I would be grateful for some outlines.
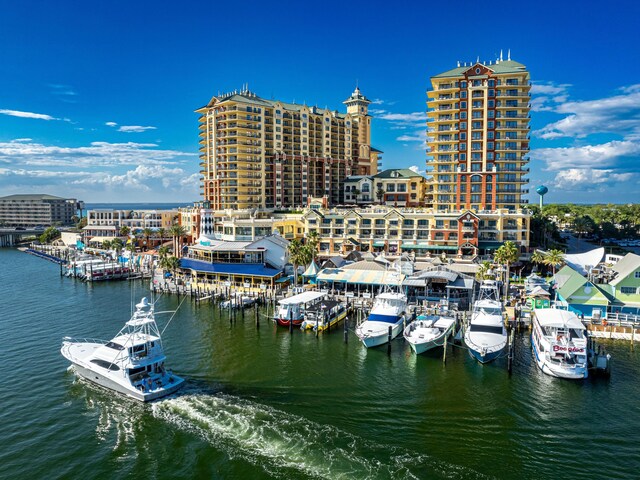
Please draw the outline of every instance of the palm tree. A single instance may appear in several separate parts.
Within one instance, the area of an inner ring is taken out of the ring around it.
[[[145,238],[145,240],[147,248],[148,249],[150,245],[149,244],[149,239],[154,233],[154,231],[150,228],[147,227],[142,230],[142,233]]]
[[[298,238],[291,240],[287,249],[289,254],[289,260],[292,264],[294,268],[294,286],[297,286],[298,280],[298,266],[303,262],[305,254],[304,251],[304,247]]]
[[[166,236],[166,229],[162,227],[161,227],[157,229],[157,235],[160,239],[160,243],[162,244],[165,236]]]
[[[169,252],[169,248],[167,246],[163,245],[158,249],[158,253],[160,260],[161,260],[167,257]]]
[[[554,277],[556,272],[556,267],[564,263],[565,262],[564,257],[564,252],[557,249],[553,249],[546,254],[544,259],[544,263],[552,267]]]
[[[383,202],[384,195],[385,193],[382,187],[382,185],[378,185],[377,188],[376,192],[376,196],[380,204],[384,203]]]
[[[106,250],[108,250],[112,248],[112,241],[110,240],[103,240],[102,243],[102,248]]]
[[[494,258],[496,262],[505,266],[506,275],[505,288],[505,297],[507,297],[509,292],[510,272],[510,265],[518,260],[519,256],[518,248],[513,241],[507,241],[500,247],[495,251]]]
[[[307,245],[310,252],[311,257],[310,262],[315,260],[317,256],[320,236],[317,230],[313,230],[308,233],[306,241],[306,245]]]
[[[128,226],[124,225],[122,225],[119,230],[119,235],[125,237],[129,235],[131,230]]]
[[[476,279],[480,281],[482,281],[486,279],[490,279],[494,276],[490,273],[492,270],[493,265],[488,261],[484,261],[479,267],[479,268],[476,273]]]
[[[182,226],[178,224],[173,224],[169,230],[169,234],[173,237],[173,243],[174,255],[179,258],[181,255],[181,250],[182,238],[186,233],[186,229]]]
[[[537,250],[531,255],[530,262],[539,265],[544,265],[545,263],[545,254],[544,254],[538,250]]]
[[[116,258],[119,258],[122,251],[124,247],[124,242],[119,238],[114,238],[111,242],[111,248],[114,250],[116,254]]]

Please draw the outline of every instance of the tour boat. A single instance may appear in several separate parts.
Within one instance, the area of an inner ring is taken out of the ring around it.
[[[337,324],[347,316],[347,305],[339,301],[325,298],[318,302],[305,308],[305,312],[304,319],[300,326],[302,330],[312,329],[314,330],[323,331]]]
[[[490,280],[484,280],[480,287],[479,297],[474,303],[470,321],[464,339],[471,355],[482,363],[488,363],[499,357],[506,347],[508,335],[504,323],[502,305],[500,301],[497,282]]]
[[[184,379],[172,373],[165,368],[165,357],[158,327],[155,321],[154,309],[145,296],[137,306],[132,317],[112,340],[108,341],[89,339],[73,339],[67,336],[63,339],[61,352],[64,357],[71,362],[73,368],[79,376],[99,385],[138,400],[146,402],[160,398],[175,392],[183,385]]]
[[[586,328],[574,313],[566,310],[551,308],[546,309],[536,309],[533,314],[531,339],[533,352],[537,365],[544,373],[556,377],[570,379],[577,379],[588,378],[588,358]]]
[[[279,325],[288,327],[291,321],[296,326],[300,326],[304,320],[306,310],[315,306],[317,307],[327,295],[327,293],[308,291],[278,301],[278,307],[273,319]]]
[[[445,339],[452,334],[456,322],[454,318],[442,316],[429,316],[421,315],[407,326],[404,331],[404,337],[416,354],[420,354],[437,347],[443,346]]]
[[[390,291],[379,294],[374,301],[371,312],[366,320],[357,326],[356,333],[358,337],[367,348],[378,346],[384,344],[398,336],[402,330],[403,326],[407,319],[407,297],[404,293]],[[389,338],[389,327],[391,327],[391,338]]]

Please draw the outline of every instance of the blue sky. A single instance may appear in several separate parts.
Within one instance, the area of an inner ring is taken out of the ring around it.
[[[189,202],[199,199],[197,115],[192,112],[217,93],[240,88],[245,83],[260,96],[344,110],[342,103],[358,83],[364,94],[374,101],[373,144],[384,151],[384,166],[425,168],[425,101],[430,76],[455,67],[457,61],[494,60],[501,50],[529,68],[533,82],[531,186],[548,185],[548,202],[639,202],[640,198],[640,43],[637,26],[640,10],[637,2],[507,2],[489,7],[486,2],[289,2],[106,2],[68,1],[46,2],[0,0],[0,194],[39,192],[75,197],[90,202]]]

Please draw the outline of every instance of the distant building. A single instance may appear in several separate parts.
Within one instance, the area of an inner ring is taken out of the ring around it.
[[[120,228],[124,226],[129,228],[131,234],[141,234],[143,230],[150,229],[156,232],[161,228],[167,231],[164,238],[169,238],[168,229],[181,218],[178,210],[129,210],[107,209],[95,209],[87,211],[87,224],[83,229],[83,236],[86,243],[100,244],[105,240],[111,240],[120,236]],[[154,239],[150,239],[150,243],[158,243],[161,239],[154,235]]]
[[[247,90],[214,96],[207,105],[197,110],[200,115],[200,152],[203,200],[208,201],[214,210],[261,208],[266,209],[306,206],[310,197],[327,197],[330,205],[342,203],[342,181],[350,175],[374,175],[377,171],[381,152],[371,147],[371,117],[368,113],[369,100],[357,88],[345,102],[347,113],[305,105],[265,99]]]
[[[58,225],[70,225],[74,223],[74,216],[76,215],[81,203],[74,199],[70,199],[44,194],[18,194],[2,197],[0,197],[0,223],[10,227],[28,227]]]
[[[433,176],[433,195],[431,199],[434,209],[441,211],[517,209],[525,202],[523,195],[527,194],[529,152],[530,87],[530,77],[525,65],[511,60],[510,55],[505,62],[500,58],[494,62],[459,64],[456,68],[431,77],[432,90],[428,92],[428,165]]]
[[[426,178],[410,169],[388,169],[371,176],[361,175],[350,176],[344,180],[344,204],[368,205],[374,203],[394,206],[424,206],[428,186],[428,182]]]

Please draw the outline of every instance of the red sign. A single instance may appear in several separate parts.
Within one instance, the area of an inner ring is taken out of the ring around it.
[[[569,347],[558,345],[553,345],[553,351],[556,352],[578,353],[584,353],[585,349],[580,347],[574,347],[576,346]]]

